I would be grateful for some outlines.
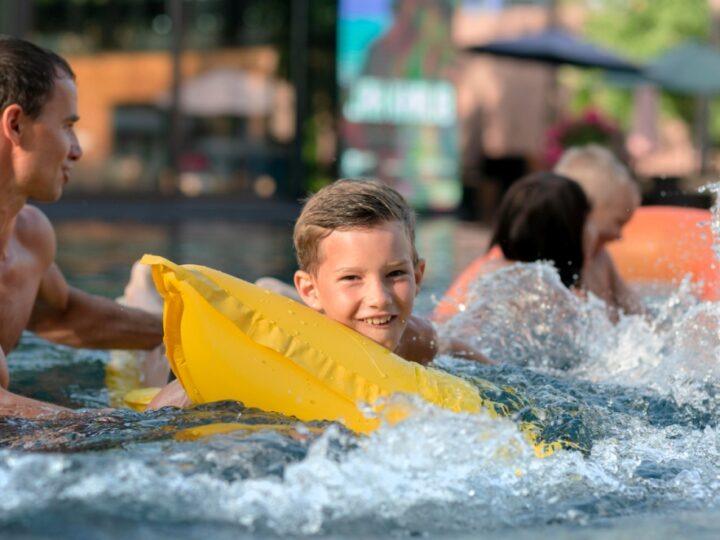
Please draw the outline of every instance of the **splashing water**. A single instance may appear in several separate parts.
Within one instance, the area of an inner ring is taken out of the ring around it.
[[[700,187],[698,191],[702,193],[709,193],[715,196],[715,203],[711,206],[712,220],[710,224],[713,235],[713,248],[716,260],[720,261],[720,208],[717,203],[718,198],[718,194],[720,194],[720,182],[713,183],[710,183]]]
[[[470,341],[499,364],[488,366],[442,356],[435,365],[472,381],[480,378],[513,390],[539,412],[547,434],[591,441],[589,454],[564,449],[539,460],[513,420],[487,415],[454,414],[404,395],[416,413],[397,425],[384,425],[369,437],[359,437],[332,423],[307,423],[225,402],[180,411],[169,409],[142,414],[123,410],[86,410],[77,416],[44,420],[3,419],[0,425],[0,524],[4,539],[58,536],[93,538],[254,538],[292,534],[329,537],[425,536],[508,538],[568,537],[580,531],[584,538],[666,537],[715,538],[720,527],[720,366],[720,304],[698,301],[688,280],[669,296],[648,298],[646,316],[621,316],[616,325],[609,322],[606,306],[596,298],[581,300],[564,286],[549,265],[537,263],[509,267],[481,278],[473,286],[464,311],[440,327],[438,332]],[[52,347],[32,336],[25,336],[13,380],[40,382],[52,400],[74,406],[97,407],[107,402],[101,379],[108,355]],[[196,434],[192,429],[210,424],[236,426],[211,437]]]

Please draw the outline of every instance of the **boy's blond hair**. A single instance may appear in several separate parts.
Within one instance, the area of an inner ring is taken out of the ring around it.
[[[631,188],[638,195],[636,186],[632,180],[629,171],[615,155],[605,147],[595,144],[590,144],[581,146],[572,147],[565,151],[554,169],[554,173],[571,178],[580,184],[593,204],[604,204],[610,197],[613,191],[621,187]]]
[[[418,257],[415,246],[415,214],[400,194],[390,187],[375,180],[359,179],[341,179],[323,188],[307,200],[300,215],[295,224],[293,238],[299,269],[311,273],[315,273],[320,262],[320,245],[322,240],[336,230],[367,228],[387,222],[398,221],[402,223],[411,242],[413,253],[413,263],[417,265]]]

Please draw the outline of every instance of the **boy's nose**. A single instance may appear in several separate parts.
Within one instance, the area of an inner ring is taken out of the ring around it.
[[[390,300],[391,296],[388,289],[382,281],[383,280],[373,280],[368,283],[368,288],[366,294],[366,300],[368,304],[374,307],[385,307],[390,304]]]

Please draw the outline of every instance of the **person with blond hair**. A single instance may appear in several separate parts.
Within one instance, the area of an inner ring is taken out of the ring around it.
[[[629,221],[640,203],[640,193],[628,170],[610,150],[597,144],[589,144],[570,148],[563,154],[554,169],[555,173],[575,180],[585,191],[591,206],[586,228],[585,260],[582,272],[581,280],[585,289],[605,301],[612,310],[630,314],[637,314],[643,311],[640,301],[621,277],[607,249],[607,244],[622,237],[622,229]]]

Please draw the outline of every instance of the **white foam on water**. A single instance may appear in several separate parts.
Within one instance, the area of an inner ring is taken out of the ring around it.
[[[597,441],[589,459],[574,451],[562,451],[540,460],[512,421],[483,415],[456,414],[416,401],[417,414],[396,426],[385,426],[367,438],[358,439],[354,448],[340,452],[334,449],[346,436],[333,427],[313,443],[305,458],[286,467],[283,477],[270,476],[248,479],[225,479],[222,468],[233,468],[239,456],[231,435],[193,443],[165,443],[93,455],[44,455],[2,451],[0,462],[0,514],[6,519],[63,505],[81,512],[130,517],[157,522],[205,521],[236,524],[246,531],[269,530],[279,534],[316,534],[363,522],[370,531],[384,531],[390,526],[408,530],[435,531],[488,529],[561,521],[585,522],[604,504],[631,505],[653,497],[659,502],[718,502],[720,443],[716,429],[653,428],[637,419],[627,419],[614,435]],[[208,472],[195,464],[209,461],[221,469]],[[593,509],[586,514],[578,508],[578,501],[586,499]]]
[[[715,424],[720,408],[720,304],[697,301],[688,281],[670,296],[653,299],[649,316],[623,316],[615,325],[608,319],[606,307],[596,297],[583,301],[563,286],[552,267],[537,263],[506,268],[476,281],[463,311],[439,330],[472,342],[488,356],[506,364],[511,374],[530,386],[529,372],[561,381],[567,391],[588,400],[586,415],[594,446],[587,457],[576,451],[561,451],[540,460],[512,420],[481,415],[455,414],[411,398],[416,414],[396,425],[385,425],[368,437],[356,438],[332,426],[310,445],[305,457],[250,467],[252,458],[231,434],[190,442],[168,441],[130,444],[121,449],[77,454],[34,454],[0,449],[0,525],[60,507],[91,515],[128,517],[155,523],[214,522],[236,526],[243,531],[309,535],[335,533],[439,532],[463,533],[559,523],[584,524],[603,518],[687,508],[711,509],[720,505],[720,432]],[[258,456],[283,442],[257,433]],[[654,416],[643,409],[666,406],[670,412]],[[452,370],[452,358],[438,362]],[[246,468],[256,472],[242,476],[237,471]]]
[[[483,277],[472,288],[465,310],[439,328],[440,333],[464,338],[473,343],[491,358],[501,363],[517,365],[566,378],[649,387],[669,395],[682,394],[681,387],[689,382],[720,382],[720,304],[699,301],[693,296],[688,281],[668,298],[658,301],[648,315],[621,316],[616,325],[611,322],[605,305],[598,298],[580,299],[563,286],[553,268],[543,263],[515,265]]]

